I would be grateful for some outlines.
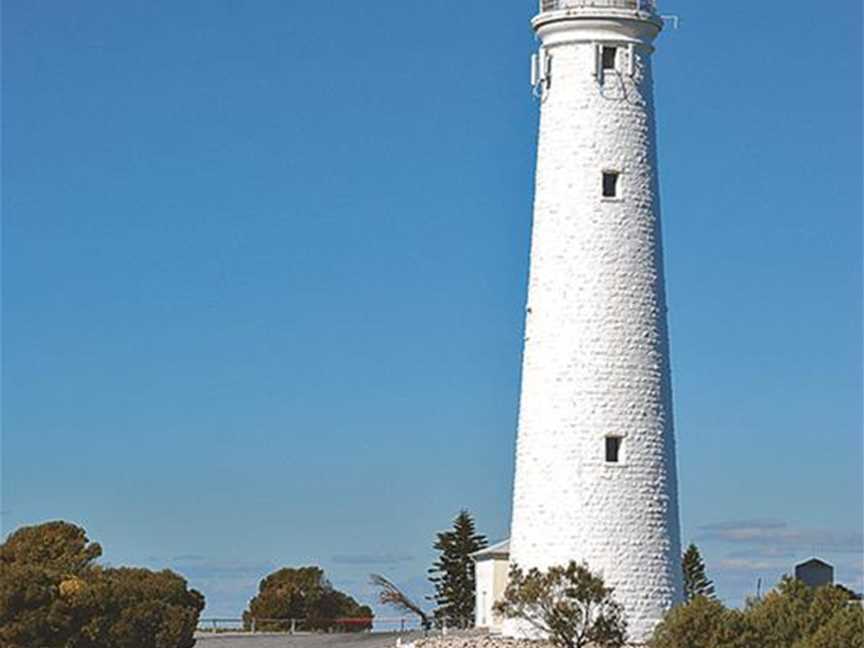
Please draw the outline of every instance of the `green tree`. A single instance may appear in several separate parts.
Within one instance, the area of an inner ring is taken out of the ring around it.
[[[101,553],[99,545],[89,542],[83,528],[63,522],[53,522],[17,530],[0,547],[0,645],[5,648],[191,648],[194,644],[193,634],[205,600],[201,594],[187,588],[184,578],[168,571],[156,573],[142,569],[104,569],[93,562]]]
[[[684,591],[685,601],[689,601],[693,599],[697,596],[702,596],[712,598],[715,596],[715,589],[712,581],[707,578],[705,565],[698,549],[696,545],[691,543],[684,554],[682,560],[682,564],[684,580]]]
[[[0,564],[35,565],[50,571],[72,575],[79,574],[101,556],[102,550],[99,544],[90,542],[84,529],[68,522],[54,521],[38,525],[23,527],[12,533],[0,547]]]
[[[650,647],[658,648],[864,648],[864,611],[859,604],[850,604],[850,592],[840,587],[830,586],[813,589],[794,579],[786,577],[762,599],[750,599],[743,610],[728,610],[718,601],[697,595],[688,603],[671,610],[655,630]]]
[[[612,589],[605,586],[602,578],[591,573],[586,564],[580,565],[571,561],[566,567],[556,566],[543,573],[535,568],[525,573],[516,565],[511,566],[508,585],[501,600],[495,604],[495,611],[504,616],[524,622],[562,648],[583,648],[590,645],[596,648],[621,648],[627,641],[626,626],[622,606],[614,600]]]
[[[486,537],[476,532],[474,521],[467,510],[461,510],[455,519],[451,529],[438,534],[434,547],[440,554],[438,559],[429,570],[430,580],[435,588],[435,595],[431,598],[437,605],[433,615],[440,622],[446,619],[461,625],[473,625],[475,612],[475,579],[474,564],[471,554],[484,548],[488,545]]]
[[[296,568],[283,568],[265,577],[259,584],[259,593],[249,602],[249,607],[243,614],[244,627],[250,628],[254,618],[256,629],[284,630],[289,619],[302,620],[302,628],[309,630],[321,630],[340,629],[356,631],[370,629],[373,615],[371,608],[360,604],[350,596],[333,588],[321,568],[314,566]]]
[[[80,584],[91,568],[92,562],[102,554],[98,544],[90,543],[83,528],[66,522],[55,521],[39,525],[23,527],[12,533],[0,547],[0,645],[11,648],[20,648],[36,646],[48,648],[63,646],[76,639],[83,622],[73,605],[60,593],[68,594]]]
[[[686,604],[672,609],[656,629],[651,644],[651,648],[715,648],[719,633],[727,622],[727,609],[718,601],[702,596],[695,596]]]
[[[834,615],[847,607],[849,599],[847,594],[834,586],[822,587],[815,589],[808,586],[801,581],[787,576],[783,578],[777,587],[760,600],[750,600],[747,609],[747,615],[752,626],[761,639],[763,648],[788,648],[809,639],[831,620]]]
[[[86,621],[80,630],[81,640],[72,644],[76,648],[190,648],[195,645],[194,635],[199,616],[205,605],[204,596],[193,589],[188,589],[186,581],[179,575],[168,570],[154,572],[146,569],[121,567],[113,569],[96,569],[81,586],[72,588],[65,596]]]
[[[841,610],[834,612],[828,621],[822,625],[810,638],[801,643],[800,648],[836,648],[841,646],[845,648],[864,648],[864,612],[859,604],[848,604]]]

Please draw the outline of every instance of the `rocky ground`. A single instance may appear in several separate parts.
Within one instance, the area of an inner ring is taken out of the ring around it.
[[[257,633],[253,635],[246,633],[233,633],[228,632],[219,634],[201,633],[196,635],[196,648],[396,648],[399,639],[405,648],[409,648],[424,636],[422,632],[391,633],[382,632],[339,634],[295,634]]]
[[[399,647],[404,648],[552,648],[552,644],[544,641],[533,641],[505,638],[475,631],[452,632],[448,637],[435,636],[429,637],[420,632],[392,633],[320,634],[301,635],[275,634],[260,633],[253,635],[241,633],[208,634],[204,633],[197,635],[198,642],[195,648],[395,648]]]
[[[551,648],[552,644],[547,642],[513,639],[483,634],[482,635],[426,638],[418,640],[415,644],[415,648]]]
[[[506,638],[498,636],[483,635],[427,638],[417,640],[412,648],[553,648],[552,643],[545,641],[534,641]],[[644,648],[643,644],[639,644],[640,648]]]

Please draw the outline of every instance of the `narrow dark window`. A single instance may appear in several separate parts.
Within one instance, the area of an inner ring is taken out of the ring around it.
[[[611,463],[618,463],[620,459],[620,453],[622,438],[620,437],[610,436],[605,438],[605,448],[606,462]]]
[[[602,196],[608,198],[614,198],[618,197],[619,173],[610,171],[603,172],[602,183]]]
[[[602,70],[616,70],[616,62],[617,48],[604,46],[602,49]]]

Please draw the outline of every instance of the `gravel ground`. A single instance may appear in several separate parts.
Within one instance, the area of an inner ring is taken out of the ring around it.
[[[200,633],[197,637],[196,648],[395,648],[399,633],[372,633],[304,635],[269,634],[261,633],[254,636],[228,633],[212,635]],[[422,633],[405,633],[401,635],[403,644],[423,638]]]
[[[397,638],[401,636],[404,648],[554,648],[547,642],[536,642],[521,640],[507,639],[476,632],[455,632],[446,638],[438,637],[424,637],[421,632],[415,633],[370,633],[319,635],[291,635],[257,634],[253,636],[233,634],[208,635],[200,634],[195,648],[396,648]]]
[[[482,634],[483,635],[427,638],[419,639],[414,648],[553,648],[551,643],[544,641],[531,641],[520,639],[514,639]]]

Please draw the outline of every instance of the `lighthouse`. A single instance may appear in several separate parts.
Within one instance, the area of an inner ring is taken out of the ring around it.
[[[531,21],[540,45],[532,63],[532,80],[540,107],[536,178],[509,559],[523,569],[584,562],[614,589],[614,598],[624,606],[631,641],[644,642],[665,612],[682,599],[680,538],[666,303],[661,235],[652,68],[653,43],[663,27],[653,0],[541,0],[539,14]],[[504,634],[519,635],[519,623],[506,622]]]

